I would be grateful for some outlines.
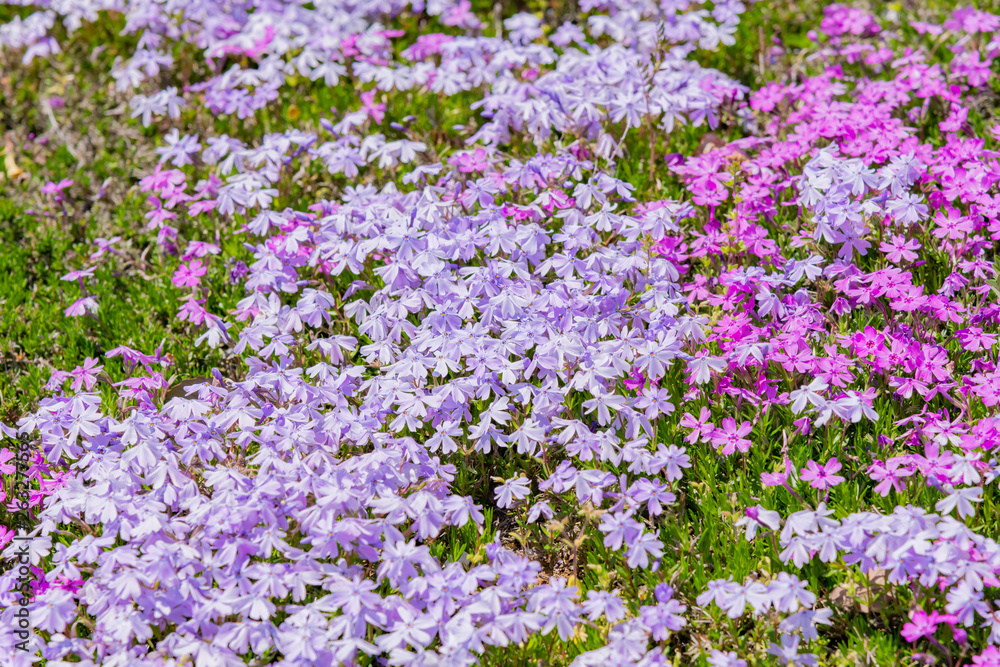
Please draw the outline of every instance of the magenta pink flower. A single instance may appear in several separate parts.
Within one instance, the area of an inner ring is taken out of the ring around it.
[[[1000,650],[995,646],[989,646],[980,654],[972,657],[973,665],[980,667],[995,667],[1000,665]]]
[[[623,380],[623,383],[626,388],[633,390],[637,390],[643,387],[645,383],[645,375],[637,368],[632,371],[630,375]]]
[[[689,443],[693,444],[697,442],[702,438],[707,438],[716,428],[714,424],[710,421],[711,417],[711,413],[709,409],[703,406],[697,418],[689,413],[685,413],[680,423],[681,427],[692,429],[692,432],[684,439]]]
[[[93,313],[97,311],[98,307],[96,300],[92,297],[88,296],[89,297],[82,297],[76,301],[64,311],[64,316],[81,316],[88,312]]]
[[[786,485],[789,479],[794,479],[796,472],[795,468],[790,459],[784,458],[784,472],[780,473],[761,473],[761,482],[766,486],[781,486]]]
[[[922,637],[931,636],[936,632],[937,626],[941,623],[955,624],[959,620],[954,614],[939,614],[936,610],[928,614],[920,608],[910,613],[910,622],[904,624],[901,633],[904,638],[911,643]]]
[[[904,638],[910,642],[914,642],[918,639],[925,636],[931,636],[936,632],[937,624],[933,616],[929,616],[926,612],[918,609],[910,614],[910,622],[904,624],[901,633]]]
[[[884,242],[880,243],[880,249],[885,253],[888,260],[894,263],[899,263],[904,261],[909,262],[916,260],[918,256],[915,251],[920,249],[923,246],[915,239],[908,239],[901,235],[893,235],[888,243]]]
[[[914,470],[910,468],[900,468],[903,464],[902,457],[895,457],[885,462],[875,461],[868,469],[871,479],[879,482],[873,490],[885,498],[893,488],[899,493],[906,487],[903,478],[914,474]]]
[[[836,457],[829,459],[821,468],[814,460],[809,460],[800,474],[800,478],[804,481],[810,482],[811,487],[821,490],[833,487],[845,481],[844,477],[834,474],[842,468]]]
[[[722,427],[714,430],[710,437],[712,444],[720,449],[720,454],[729,455],[738,450],[745,453],[750,449],[751,441],[742,437],[750,433],[752,427],[749,421],[744,421],[738,426],[733,418],[725,418],[722,423]]]
[[[84,362],[83,366],[78,366],[70,372],[74,379],[70,389],[77,391],[84,385],[87,391],[91,390],[96,382],[98,373],[103,369],[103,366],[99,365],[96,359],[87,357]]]
[[[177,319],[181,321],[189,321],[195,325],[201,325],[204,321],[207,314],[203,306],[205,299],[198,300],[190,299],[183,304],[178,312]]]
[[[386,108],[386,104],[378,104],[374,103],[375,90],[363,92],[360,96],[363,106],[362,110],[372,117],[375,123],[378,124],[382,122],[384,118]]]
[[[941,211],[936,214],[934,219],[938,227],[931,231],[935,237],[942,239],[946,237],[953,240],[958,240],[964,238],[967,233],[973,230],[972,220],[968,217],[964,216],[956,209],[949,207],[945,211]]]
[[[13,474],[16,470],[16,466],[6,463],[15,457],[15,453],[6,448],[0,449],[0,474]]]
[[[63,179],[57,184],[51,181],[47,182],[41,189],[41,192],[45,194],[59,194],[64,189],[73,185],[74,181],[71,179]]]
[[[172,279],[173,284],[179,287],[197,287],[200,283],[200,277],[206,274],[207,268],[203,266],[201,260],[196,259],[186,264],[180,264]]]

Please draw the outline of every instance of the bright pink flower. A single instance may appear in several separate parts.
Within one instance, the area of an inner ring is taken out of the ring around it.
[[[932,636],[936,632],[937,626],[941,623],[947,623],[953,625],[958,621],[957,617],[952,614],[940,614],[936,611],[932,611],[929,615],[920,608],[910,613],[910,622],[904,624],[901,634],[908,641],[913,642],[922,637],[927,636]]]
[[[942,239],[946,237],[953,240],[959,240],[965,237],[967,233],[973,231],[973,224],[971,219],[963,215],[956,209],[949,207],[944,211],[940,211],[935,215],[934,219],[938,226],[932,232],[935,237]]]
[[[879,482],[873,490],[885,498],[891,489],[901,492],[905,487],[905,482],[903,478],[914,474],[914,470],[910,468],[901,468],[903,462],[900,457],[895,457],[884,463],[877,461],[868,468],[868,472],[872,480]]]
[[[889,243],[881,242],[880,249],[885,253],[888,260],[894,263],[911,262],[917,259],[918,255],[915,251],[922,247],[920,243],[915,239],[911,239],[907,240],[904,236],[898,235],[893,235]]]
[[[204,321],[207,313],[203,306],[205,299],[198,300],[190,299],[183,304],[178,312],[177,319],[181,321],[189,321],[195,325],[201,325]]]
[[[207,268],[203,266],[201,260],[196,259],[187,264],[180,264],[172,279],[173,284],[179,287],[197,287],[200,283],[200,277],[206,274]]]
[[[719,448],[720,454],[729,455],[738,450],[745,453],[750,449],[751,441],[742,437],[750,433],[752,428],[749,421],[743,421],[738,427],[735,420],[731,418],[725,418],[722,423],[722,427],[714,430],[710,437],[712,444]]]
[[[703,406],[700,410],[698,418],[686,412],[680,422],[680,426],[694,430],[684,439],[689,443],[693,444],[697,442],[702,438],[707,438],[716,428],[714,424],[710,421],[711,417],[711,413],[709,409]]]
[[[363,106],[362,110],[366,112],[374,121],[377,124],[382,123],[385,114],[386,104],[374,104],[374,96],[376,91],[372,90],[360,94],[360,96]]]
[[[98,305],[94,297],[82,297],[76,301],[64,311],[64,316],[81,316],[88,312],[93,313],[97,311]]]
[[[805,468],[800,472],[800,478],[804,481],[810,482],[811,487],[821,490],[835,486],[845,481],[844,477],[834,474],[842,468],[836,457],[829,459],[822,467],[812,460],[808,461]]]
[[[96,382],[97,376],[103,368],[94,358],[87,357],[84,362],[83,366],[78,366],[70,372],[74,379],[70,389],[76,391],[85,386],[87,391],[91,390]]]
[[[932,636],[936,632],[937,626],[935,619],[922,610],[917,610],[910,613],[910,622],[904,624],[901,633],[904,638],[910,642],[914,642],[918,639],[925,636]]]
[[[980,667],[1000,667],[1000,650],[995,646],[989,646],[980,654],[972,657],[973,665]]]
[[[766,486],[785,486],[790,478],[794,480],[796,473],[795,467],[787,456],[784,460],[784,472],[780,473],[761,473],[761,482]]]
[[[63,179],[57,184],[51,181],[47,182],[41,189],[42,194],[59,194],[64,189],[73,185],[74,181],[71,179]]]
[[[0,449],[0,474],[13,474],[16,470],[16,466],[6,463],[15,457],[15,453],[5,448]]]
[[[637,368],[635,368],[628,377],[623,380],[623,383],[626,388],[633,390],[637,390],[645,385],[645,377],[641,371]]]

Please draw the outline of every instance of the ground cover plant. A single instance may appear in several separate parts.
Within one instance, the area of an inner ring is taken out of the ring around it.
[[[17,565],[15,438],[29,440],[30,580],[22,590],[17,566],[0,574],[0,652],[6,665],[685,665],[1000,665],[1000,589],[997,325],[1000,314],[1000,157],[994,60],[1000,52],[1000,14],[988,7],[605,0],[508,3],[451,2],[26,0],[0,6],[0,119],[4,129],[0,195],[0,349],[3,354],[0,545]],[[30,638],[22,645],[16,631],[22,601],[30,611]]]

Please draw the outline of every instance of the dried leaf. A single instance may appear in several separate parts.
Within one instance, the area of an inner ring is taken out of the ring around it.
[[[7,180],[14,180],[20,177],[25,172],[16,163],[14,155],[14,150],[13,145],[9,140],[6,142],[4,154],[5,156],[4,163]]]

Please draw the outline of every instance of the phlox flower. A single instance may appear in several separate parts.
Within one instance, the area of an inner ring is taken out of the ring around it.
[[[789,633],[797,631],[801,631],[803,638],[807,642],[815,640],[819,637],[817,625],[832,625],[831,617],[833,612],[829,609],[801,609],[783,619],[779,625],[779,630],[784,633]]]
[[[928,206],[922,202],[922,196],[906,193],[902,193],[896,198],[890,199],[887,204],[887,209],[896,223],[907,225],[912,225],[927,217],[928,211]]]
[[[680,447],[672,444],[666,447],[661,443],[658,447],[658,452],[650,459],[650,472],[656,472],[662,469],[668,481],[679,481],[683,476],[682,468],[686,469],[691,467],[690,458],[685,447]]]
[[[899,235],[893,235],[890,239],[889,243],[884,242],[880,243],[880,250],[886,254],[886,258],[892,263],[911,262],[916,260],[918,256],[915,251],[920,249],[923,246],[915,239],[907,239],[903,236]]]
[[[381,651],[388,652],[406,645],[417,647],[426,647],[433,639],[436,630],[439,624],[430,614],[421,613],[409,605],[403,605],[396,607],[396,613],[399,617],[387,633],[376,638],[375,642]]]
[[[216,348],[223,342],[231,339],[227,329],[232,325],[217,316],[208,313],[205,317],[206,331],[195,339],[196,346],[207,340],[209,347]]]
[[[689,360],[688,363],[689,381],[699,384],[704,384],[710,381],[712,370],[718,373],[725,370],[728,366],[727,362],[723,359],[710,356],[700,356]]]
[[[604,514],[598,527],[605,535],[603,542],[605,547],[616,551],[620,549],[623,543],[631,543],[642,530],[641,525],[635,520],[631,518],[631,512],[625,512],[613,513],[609,512]]]
[[[1000,649],[996,646],[989,646],[979,654],[972,657],[973,665],[976,667],[1000,667]]]
[[[71,377],[70,372],[66,371],[54,370],[49,379],[44,386],[44,390],[53,392],[59,390],[66,380]]]
[[[635,404],[636,408],[644,411],[647,418],[652,420],[661,414],[670,415],[674,410],[674,404],[669,400],[671,397],[670,391],[665,388],[658,389],[652,386],[648,388],[643,389]]]
[[[73,185],[74,181],[71,179],[62,179],[58,184],[51,181],[47,182],[41,189],[42,194],[59,194],[63,190]]]
[[[508,479],[495,489],[494,493],[499,507],[504,508],[508,508],[517,500],[523,500],[529,495],[530,489],[530,482],[527,478],[523,477]]]
[[[687,622],[681,614],[688,608],[676,600],[671,599],[652,606],[643,606],[640,610],[640,617],[644,625],[648,628],[654,640],[661,641],[666,640],[671,632],[676,632],[685,626]]]
[[[623,383],[626,388],[634,391],[644,386],[645,382],[645,377],[639,369],[633,369],[628,377],[623,380]]]
[[[905,487],[905,482],[903,478],[913,475],[914,469],[902,467],[904,463],[896,457],[884,463],[877,461],[868,468],[868,472],[872,479],[879,482],[873,489],[883,497],[888,495],[893,488],[898,492],[902,492]]]
[[[207,267],[204,267],[200,259],[196,259],[186,264],[181,264],[176,271],[172,279],[173,284],[179,287],[197,287],[200,283],[201,277],[207,273]]]
[[[204,257],[209,254],[218,254],[222,249],[217,245],[201,241],[191,241],[182,256],[182,260],[186,261],[190,259]]]
[[[708,663],[713,667],[747,667],[747,661],[739,658],[737,653],[733,651],[724,652],[717,649],[713,649],[708,659]]]
[[[745,515],[735,522],[735,526],[745,526],[745,537],[748,541],[752,541],[755,537],[758,530],[762,527],[766,527],[773,531],[777,531],[780,527],[780,516],[778,512],[768,510],[759,505],[746,508]]]
[[[784,572],[780,572],[777,577],[768,584],[768,592],[771,598],[771,602],[775,610],[785,613],[797,612],[800,605],[804,607],[812,607],[817,599],[816,595],[808,590],[806,581],[801,580],[795,575]]]
[[[783,486],[787,485],[790,479],[794,482],[796,475],[796,470],[790,459],[784,458],[784,471],[780,473],[761,473],[761,481],[766,486]]]
[[[806,416],[792,422],[796,432],[802,435],[808,435],[811,431],[812,425],[812,421],[810,417]]]
[[[991,350],[996,344],[998,335],[987,333],[980,327],[976,326],[970,326],[957,332],[956,336],[966,351],[973,352],[977,352],[981,350]]]
[[[198,141],[197,135],[186,135],[181,137],[177,128],[173,128],[164,138],[167,145],[156,149],[156,151],[160,156],[160,165],[170,160],[177,168],[194,163],[191,156],[201,151],[201,145]]]
[[[910,642],[914,642],[922,637],[934,635],[937,629],[939,623],[955,619],[949,615],[941,615],[937,611],[933,611],[928,615],[923,609],[918,609],[911,612],[909,616],[910,621],[904,624],[901,633],[904,638]]]
[[[189,321],[195,325],[201,325],[205,320],[207,313],[203,306],[206,301],[205,299],[197,300],[191,298],[184,302],[176,315],[179,321]]]
[[[0,449],[0,474],[5,474],[7,475],[14,474],[16,470],[16,466],[8,463],[10,460],[15,458],[16,454],[5,447],[6,448]]]
[[[830,385],[822,378],[816,377],[806,386],[791,392],[789,396],[792,400],[791,410],[796,414],[803,411],[808,403],[821,408],[826,405],[826,400],[820,392],[826,391]]]
[[[361,93],[360,98],[362,102],[362,109],[374,120],[375,124],[381,124],[385,116],[386,104],[378,104],[374,103],[375,90],[371,90]]]
[[[741,617],[745,613],[747,604],[749,603],[755,614],[762,612],[770,605],[770,598],[766,586],[760,582],[749,579],[743,584],[732,584],[720,599],[716,598],[718,606],[726,611],[729,618],[734,619]]]
[[[51,588],[42,596],[36,599],[38,604],[31,614],[32,623],[35,628],[49,632],[61,632],[74,617],[77,605],[72,595],[67,591],[60,588]]]
[[[703,406],[700,410],[698,418],[696,418],[689,413],[685,413],[680,422],[680,426],[693,430],[684,438],[688,443],[693,444],[697,443],[701,439],[707,437],[716,429],[715,425],[710,421],[711,417],[711,412],[708,408]]]
[[[744,453],[750,450],[751,441],[743,437],[751,432],[752,427],[749,421],[744,421],[738,426],[733,418],[728,417],[723,420],[721,428],[717,428],[712,432],[710,439],[713,445],[718,448],[720,453],[727,456],[738,450]]]
[[[566,641],[571,635],[583,612],[575,601],[579,594],[578,586],[568,586],[565,578],[558,577],[550,580],[549,584],[544,584],[533,589],[527,608],[531,613],[541,613],[545,615],[545,622],[541,630],[542,634],[548,634],[553,629],[557,629],[560,639]]]
[[[78,271],[71,271],[61,278],[59,279],[68,281],[77,280],[81,278],[89,278],[94,275],[94,272],[97,267],[89,266]]]
[[[706,585],[706,590],[696,598],[696,602],[699,606],[704,607],[713,602],[717,605],[721,607],[726,597],[734,587],[739,586],[730,579],[717,579],[709,581]]]
[[[811,667],[817,664],[817,659],[815,655],[810,653],[800,654],[798,649],[801,639],[798,635],[782,634],[781,639],[781,644],[770,643],[767,653],[776,657],[780,664],[786,665],[790,667]]]
[[[945,489],[947,496],[935,504],[935,509],[945,515],[950,514],[952,510],[957,508],[958,514],[963,520],[975,514],[975,507],[973,503],[977,503],[982,502],[982,488],[978,486],[967,487],[956,489],[950,485],[946,485]]]
[[[946,119],[939,123],[940,129],[945,132],[958,132],[962,130],[963,125],[967,122],[969,109],[968,108],[953,104],[951,111]]]
[[[845,478],[835,474],[838,471],[843,467],[835,457],[828,460],[823,466],[819,466],[815,461],[809,460],[806,465],[800,472],[800,478],[804,481],[810,482],[810,486],[817,489],[822,490],[835,486],[843,482]]]
[[[941,211],[936,214],[934,218],[937,226],[932,232],[934,236],[940,239],[944,239],[959,240],[964,238],[969,232],[973,231],[973,224],[971,218],[962,215],[961,212],[954,208],[948,207],[945,211]]]
[[[534,523],[543,517],[547,520],[551,520],[555,514],[547,501],[539,501],[532,506],[528,514],[527,519],[528,523]]]
[[[86,386],[86,391],[90,391],[96,382],[98,374],[103,370],[103,366],[98,364],[97,360],[88,356],[82,366],[78,366],[70,372],[74,379],[71,385],[72,390],[77,391],[82,387]]]
[[[637,539],[630,544],[627,554],[627,563],[630,568],[645,568],[649,567],[649,557],[660,558],[663,554],[662,550],[663,544],[660,540],[656,539],[652,533],[644,532],[639,535]]]
[[[603,393],[598,390],[593,398],[586,400],[583,404],[586,414],[590,414],[597,409],[598,421],[602,426],[606,425],[612,421],[611,410],[619,411],[624,405],[626,398],[620,395],[611,393]]]
[[[460,0],[459,4],[450,6],[448,8],[442,16],[441,23],[447,26],[462,26],[470,28],[476,28],[480,23],[471,9],[471,4],[470,0]]]
[[[625,617],[626,611],[617,589],[613,592],[592,590],[587,593],[587,601],[583,603],[583,611],[591,621],[595,621],[603,615],[609,623],[613,624]]]
[[[794,535],[807,535],[812,532],[835,528],[839,525],[837,521],[828,517],[834,512],[828,509],[825,502],[821,502],[815,510],[809,509],[795,512],[787,517],[781,536],[782,541],[786,542]]]
[[[97,301],[92,296],[86,296],[77,300],[64,310],[64,315],[68,317],[74,317],[81,316],[87,313],[96,313],[98,309]]]

